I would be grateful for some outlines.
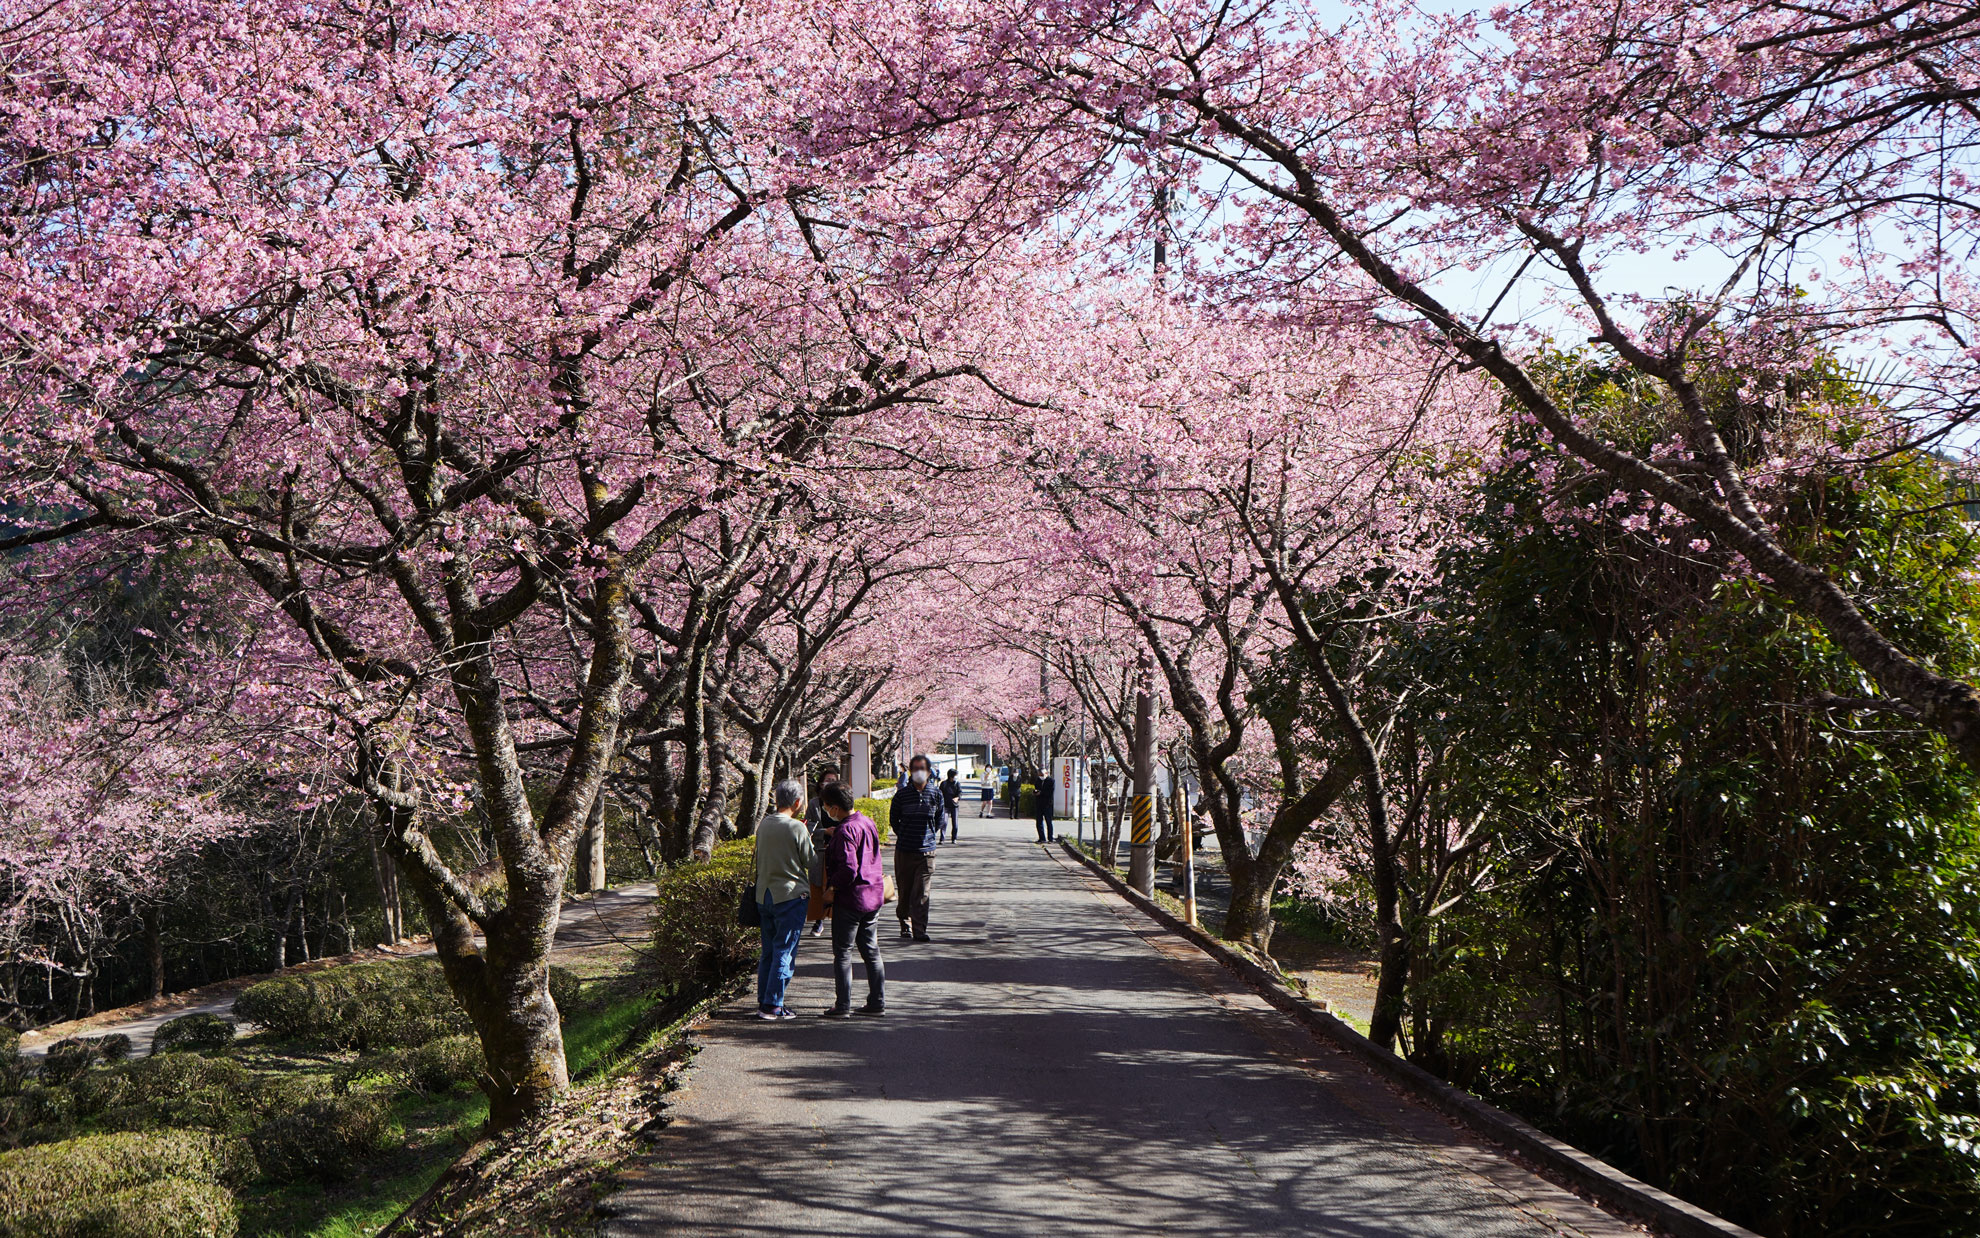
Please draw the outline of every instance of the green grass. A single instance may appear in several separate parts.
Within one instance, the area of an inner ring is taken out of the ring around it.
[[[362,1183],[340,1191],[295,1186],[266,1196],[259,1211],[266,1230],[243,1225],[244,1232],[296,1234],[314,1238],[359,1238],[376,1233],[428,1189],[445,1169],[476,1139],[487,1116],[487,1100],[481,1092],[462,1089],[434,1098],[404,1097],[392,1110],[395,1122],[405,1132],[406,1148]],[[564,1032],[567,1068],[574,1081],[605,1071],[622,1056],[655,1006],[650,988],[627,976],[609,976],[587,981],[581,999],[565,1014]]]
[[[655,1007],[655,999],[649,988],[629,980],[606,980],[586,986],[600,990],[595,1003],[589,999],[567,1017],[564,1032],[567,1067],[573,1080],[586,1079],[609,1068],[625,1051]]]

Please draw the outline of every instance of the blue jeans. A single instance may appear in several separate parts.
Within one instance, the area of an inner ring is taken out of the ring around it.
[[[794,958],[802,935],[809,894],[780,903],[772,903],[766,898],[760,902],[762,944],[758,969],[757,994],[759,1009],[774,1010],[782,1007],[786,988],[794,970]]]

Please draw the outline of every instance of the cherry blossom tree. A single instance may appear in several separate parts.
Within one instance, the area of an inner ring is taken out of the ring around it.
[[[538,1112],[567,1085],[546,960],[572,850],[617,758],[644,637],[686,633],[685,713],[716,725],[706,805],[724,808],[720,686],[707,660],[729,635],[734,582],[804,483],[803,464],[830,426],[913,412],[887,436],[910,441],[923,411],[914,394],[961,371],[935,366],[909,330],[902,283],[841,295],[871,250],[822,239],[838,223],[817,172],[779,156],[801,120],[786,66],[808,64],[797,24],[664,4],[607,13],[430,0],[348,13],[276,0],[228,3],[20,6],[11,11],[6,133],[4,450],[24,519],[0,550],[67,542],[189,553],[241,603],[278,693],[331,729],[428,921],[449,980],[481,1035],[497,1124]],[[466,867],[449,862],[433,832],[465,815],[479,820],[493,847]],[[662,590],[667,556],[702,555],[710,588]],[[560,660],[567,680],[539,693],[532,675]],[[648,596],[685,602],[685,629]]]
[[[1787,546],[1772,507],[1772,478],[1807,467],[1833,471],[1944,441],[1974,414],[1972,155],[1975,87],[1961,50],[1974,14],[1958,3],[1826,5],[1650,3],[1617,10],[1549,0],[1441,16],[1387,3],[1341,10],[1277,3],[1098,4],[1041,18],[1029,7],[961,0],[892,11],[866,28],[878,62],[818,134],[862,152],[909,145],[924,159],[951,159],[958,181],[1005,178],[1013,195],[1104,204],[1080,209],[1104,261],[1126,261],[1152,245],[1204,295],[1310,321],[1385,316],[1497,381],[1515,405],[1579,462],[1667,508],[1737,570],[1761,574],[1850,653],[1877,694],[1839,705],[1910,715],[1980,768],[1980,692],[1904,650],[1885,616]],[[1538,343],[1566,331],[1582,334],[1661,394],[1666,432],[1651,449],[1617,435],[1591,408],[1549,382]],[[1781,409],[1813,398],[1787,377],[1836,353],[1889,359],[1832,412],[1841,435],[1815,443],[1788,430],[1809,420]],[[1718,391],[1704,377],[1731,363],[1753,381]]]
[[[39,1006],[22,990],[38,971],[50,980],[58,973],[75,983],[79,1002],[86,1000],[101,950],[116,937],[111,922],[139,911],[172,877],[180,861],[249,828],[253,820],[231,800],[242,767],[226,757],[232,746],[208,743],[208,725],[167,696],[146,708],[133,706],[99,676],[79,692],[70,669],[54,658],[15,658],[0,663],[0,957],[7,985],[0,998],[16,1010]]]

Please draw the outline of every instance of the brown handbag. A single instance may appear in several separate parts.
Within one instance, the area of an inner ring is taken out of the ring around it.
[[[892,874],[883,873],[883,904],[895,902],[897,895],[896,883]]]

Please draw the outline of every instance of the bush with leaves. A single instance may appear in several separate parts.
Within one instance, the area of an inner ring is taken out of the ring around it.
[[[236,1014],[281,1038],[367,1053],[419,1045],[447,1036],[473,1033],[472,1024],[449,988],[438,961],[421,959],[353,964],[260,982],[243,992],[235,1002]],[[575,1003],[581,981],[567,968],[551,967],[549,990],[561,1010]]]
[[[660,877],[654,903],[654,961],[664,979],[679,993],[708,993],[748,967],[757,954],[759,931],[737,925],[737,911],[745,892],[754,884],[754,844],[749,840],[734,840],[717,845],[709,860],[677,866]]]
[[[284,1182],[307,1178],[329,1182],[347,1179],[358,1167],[382,1153],[386,1127],[385,1100],[373,1092],[351,1092],[318,1096],[263,1123],[248,1135],[248,1142],[264,1175]]]
[[[865,815],[874,822],[879,841],[884,847],[890,836],[890,820],[891,798],[883,799],[868,797],[862,797],[855,800],[855,810]]]
[[[162,1023],[153,1037],[152,1055],[182,1052],[205,1052],[225,1047],[232,1042],[236,1032],[236,1024],[211,1012],[200,1012],[177,1017]]]
[[[0,1154],[0,1238],[196,1238],[231,1238],[238,1228],[231,1188],[251,1178],[255,1164],[243,1142],[202,1131],[168,1130],[93,1135]]]
[[[457,1086],[474,1082],[484,1069],[484,1060],[478,1041],[469,1035],[453,1035],[439,1038],[422,1045],[390,1051],[363,1059],[344,1073],[345,1082],[366,1078],[385,1078],[400,1088],[423,1096],[443,1093]]]
[[[1444,556],[1436,613],[1398,626],[1384,673],[1418,676],[1386,760],[1418,741],[1439,754],[1434,801],[1456,821],[1481,813],[1491,845],[1474,862],[1471,899],[1438,919],[1412,969],[1410,1053],[1600,1156],[1745,1224],[1782,1235],[1980,1234],[1980,822],[1973,778],[1938,737],[1892,712],[1864,708],[1865,678],[1824,635],[1694,533],[1657,526],[1630,502],[1578,506],[1577,481],[1527,429],[1516,430],[1509,462],[1486,483],[1472,539]],[[1936,461],[1900,456],[1847,478],[1811,476],[1773,495],[1804,558],[1852,581],[1855,593],[1913,653],[1962,678],[1980,671],[1975,535]],[[1596,500],[1611,488],[1586,478]]]

